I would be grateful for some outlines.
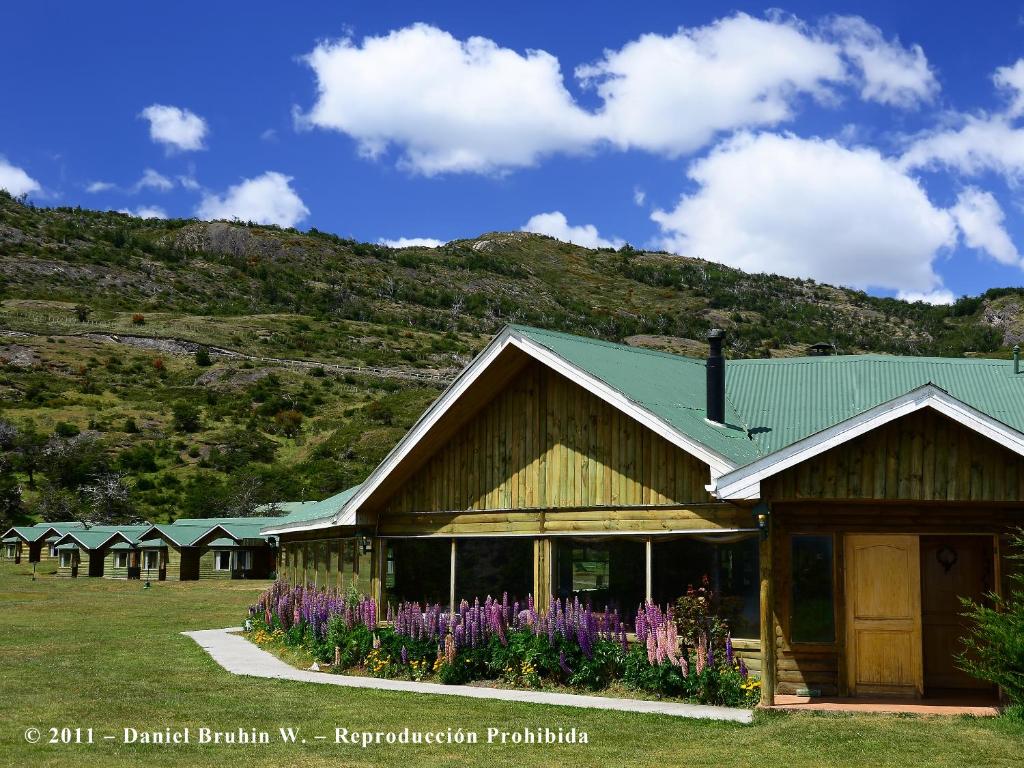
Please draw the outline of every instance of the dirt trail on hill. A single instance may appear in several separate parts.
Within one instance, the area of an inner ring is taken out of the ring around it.
[[[79,334],[44,334],[50,337],[81,338],[145,349],[170,355],[191,355],[201,348],[205,348],[211,356],[237,360],[275,364],[280,366],[307,370],[321,368],[325,371],[342,374],[351,374],[447,384],[454,380],[456,373],[447,371],[417,371],[409,369],[361,366],[348,366],[311,360],[293,359],[255,355],[217,346],[207,345],[183,339],[99,332]],[[0,336],[16,338],[30,338],[33,334],[16,331],[0,329]]]

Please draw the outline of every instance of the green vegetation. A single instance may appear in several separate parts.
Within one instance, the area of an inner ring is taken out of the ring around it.
[[[242,491],[264,501],[322,498],[362,480],[440,391],[504,323],[519,322],[701,356],[705,331],[712,325],[727,328],[732,356],[802,354],[809,342],[830,341],[842,352],[1009,355],[1008,345],[1024,335],[1024,292],[1003,288],[941,308],[882,299],[809,281],[745,273],[716,264],[630,248],[590,250],[527,233],[492,233],[437,248],[390,249],[321,233],[217,222],[141,220],[117,213],[25,205],[0,192],[0,422],[19,435],[17,443],[0,443],[0,524],[83,506],[97,472],[125,475],[130,511],[151,520],[221,514]],[[47,458],[57,440],[78,440],[99,450],[99,460],[55,481]]]
[[[971,632],[965,640],[965,652],[958,656],[958,663],[967,672],[980,679],[999,685],[1013,705],[1024,713],[1024,570],[1017,570],[1009,575],[1011,585],[1008,596],[990,595],[984,603],[964,599],[965,615],[971,623]],[[1024,565],[1024,530],[1018,530],[1014,537],[1012,559]]]
[[[1019,763],[1024,720],[758,714],[752,726],[651,716],[340,688],[331,686],[240,677],[227,673],[180,631],[234,625],[265,584],[241,582],[157,583],[148,591],[138,583],[92,579],[62,580],[46,575],[33,583],[26,568],[0,564],[0,653],[5,663],[0,685],[5,727],[0,730],[0,764],[43,768],[73,764],[81,768],[144,764],[148,766],[299,765],[308,767],[345,765],[493,765],[498,761],[536,766],[629,764],[787,768],[835,766],[1003,766]],[[248,747],[122,745],[102,742],[89,746],[25,744],[24,729],[66,726],[93,727],[97,733],[118,734],[125,727],[148,729],[209,727],[220,730],[297,728],[307,744]],[[336,726],[357,730],[446,729],[450,726],[485,733],[487,728],[575,727],[589,732],[587,746],[384,746],[365,749],[332,744]],[[312,740],[313,734],[329,736],[327,744]]]

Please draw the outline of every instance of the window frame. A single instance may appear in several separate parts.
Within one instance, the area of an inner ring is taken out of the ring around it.
[[[838,548],[842,542],[842,536],[832,531],[818,531],[802,529],[788,532],[786,544],[788,588],[785,592],[785,632],[790,646],[797,646],[804,650],[821,649],[834,649],[839,645],[840,625],[839,608],[841,583],[839,577],[839,567]],[[795,582],[793,575],[793,553],[794,539],[801,538],[818,538],[831,540],[831,561],[830,566],[833,640],[798,640],[794,638],[793,631],[794,592]]]
[[[119,569],[126,569],[129,567],[130,557],[129,559],[130,553],[124,550],[115,550],[113,553],[114,558],[113,567]],[[123,557],[123,565],[120,563]]]
[[[148,571],[159,570],[160,564],[160,553],[156,550],[146,550],[143,554],[143,560],[142,569]],[[149,561],[151,557],[156,559],[155,565],[150,565]]]
[[[232,570],[231,565],[231,554],[230,550],[220,549],[213,550],[214,558],[214,570],[217,572],[229,572]],[[221,567],[221,556],[226,555],[228,559],[227,567]]]

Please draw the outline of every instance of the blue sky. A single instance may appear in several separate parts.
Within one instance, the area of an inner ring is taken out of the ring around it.
[[[1022,284],[1021,178],[1024,174],[1024,62],[1024,2],[956,3],[790,3],[773,12],[753,4],[679,3],[557,3],[308,3],[294,11],[279,3],[177,3],[169,14],[144,3],[73,4],[38,1],[5,9],[5,66],[0,76],[0,185],[45,205],[75,205],[153,215],[240,218],[325,230],[367,241],[430,238],[439,241],[525,227],[589,245],[631,243],[729,263],[752,271],[773,271],[940,302],[991,287]]]

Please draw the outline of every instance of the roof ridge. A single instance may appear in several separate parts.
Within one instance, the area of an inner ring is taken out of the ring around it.
[[[518,324],[509,324],[508,328],[517,330],[531,334],[539,333],[564,337],[578,342],[617,349],[634,353],[658,357],[686,363],[701,365],[705,363],[704,359],[641,347],[637,347],[627,344],[573,334],[561,331],[557,331]]]

